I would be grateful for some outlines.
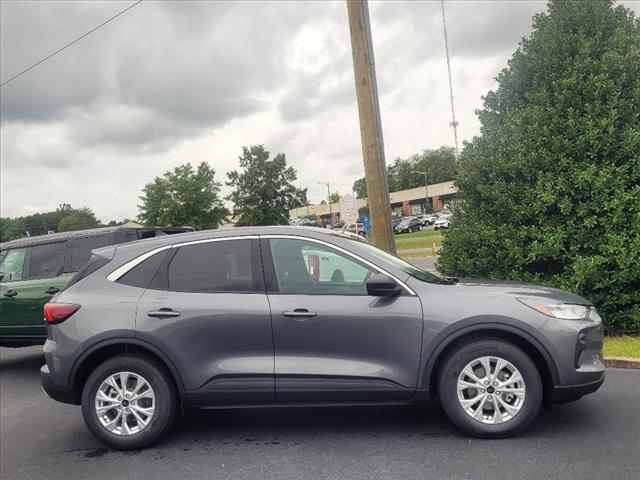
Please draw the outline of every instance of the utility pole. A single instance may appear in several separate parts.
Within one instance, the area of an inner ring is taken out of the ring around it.
[[[348,13],[359,118],[367,194],[372,226],[372,240],[374,245],[390,253],[395,253],[396,249],[391,220],[391,214],[385,158],[377,88],[375,66],[368,6],[367,0],[346,0]]]
[[[441,0],[441,7],[442,11],[443,25],[445,45],[448,75],[450,95],[450,99],[452,118],[452,122],[450,122],[450,126],[453,127],[455,145],[456,159],[459,157],[459,151],[457,131],[458,122],[457,122],[455,114],[451,69],[450,64],[450,59],[448,43],[448,37],[447,33],[445,13],[444,0]]]
[[[330,226],[333,226],[332,208],[331,204],[331,200],[330,183],[328,182],[316,182],[319,184],[326,185],[327,189],[327,195],[328,195],[327,199],[329,207],[330,217]]]

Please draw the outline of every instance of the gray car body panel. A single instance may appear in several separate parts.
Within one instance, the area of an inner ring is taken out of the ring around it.
[[[463,335],[487,329],[507,331],[531,343],[546,361],[555,387],[576,386],[601,381],[604,374],[603,368],[581,369],[575,366],[576,338],[583,329],[593,328],[591,345],[601,349],[602,326],[591,320],[560,320],[540,314],[516,299],[524,297],[590,305],[589,301],[568,292],[529,284],[474,282],[445,285],[425,283],[374,256],[357,242],[317,228],[293,227],[257,227],[187,233],[98,249],[94,253],[113,258],[111,262],[56,296],[52,301],[82,304],[81,309],[63,323],[49,327],[49,337],[44,349],[50,380],[56,387],[72,389],[79,366],[88,355],[105,344],[124,343],[147,345],[163,359],[174,376],[185,402],[201,406],[304,401],[330,402],[378,400],[410,401],[417,391],[428,391],[438,355],[452,342]],[[109,273],[151,250],[177,244],[215,238],[276,235],[297,236],[314,239],[337,246],[379,267],[407,285],[401,297],[335,296],[252,294],[204,294],[147,290],[107,280]],[[282,311],[301,307],[317,310],[318,316],[300,323],[280,315]],[[182,316],[171,319],[149,318],[148,310],[166,307],[179,310]]]

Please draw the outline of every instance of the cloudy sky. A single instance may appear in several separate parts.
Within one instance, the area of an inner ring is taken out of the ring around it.
[[[146,0],[111,23],[36,68],[1,88],[1,216],[16,216],[54,209],[62,202],[92,208],[102,221],[136,217],[138,198],[143,185],[177,164],[207,162],[216,169],[218,180],[224,182],[227,171],[235,169],[242,146],[262,143],[272,152],[285,152],[290,163],[298,169],[298,187],[308,187],[311,202],[319,202],[327,192],[317,181],[331,181],[332,190],[348,193],[354,180],[363,175],[363,170],[346,7],[345,2],[175,2]],[[441,145],[453,145],[440,2],[371,2],[370,8],[387,161]],[[480,127],[474,112],[522,37],[530,32],[532,15],[545,9],[544,1],[446,1],[446,9],[460,140],[476,135]],[[3,81],[122,10],[128,3],[115,1],[63,2],[1,1],[0,77]],[[624,4],[640,12],[640,3],[626,0]]]

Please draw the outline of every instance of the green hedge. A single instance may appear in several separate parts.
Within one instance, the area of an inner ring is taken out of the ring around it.
[[[450,275],[516,279],[552,285],[579,293],[594,302],[600,311],[608,333],[640,333],[640,23],[629,10],[605,0],[588,1],[551,1],[547,12],[534,17],[534,32],[524,40],[498,78],[498,90],[489,92],[479,113],[482,134],[466,144],[459,162],[456,183],[461,201],[456,205],[452,229],[446,232],[439,264],[442,271]]]

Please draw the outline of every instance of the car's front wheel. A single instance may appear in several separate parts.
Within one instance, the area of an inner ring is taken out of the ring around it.
[[[134,449],[148,446],[160,437],[173,423],[177,410],[177,396],[172,378],[165,368],[153,359],[142,355],[127,354],[114,357],[99,365],[89,377],[84,387],[82,397],[82,412],[85,423],[93,435],[109,446],[121,449]]]
[[[438,387],[441,404],[450,420],[463,431],[475,436],[487,438],[504,438],[518,433],[531,424],[539,413],[543,392],[540,375],[533,361],[524,351],[512,343],[499,339],[480,339],[460,346],[450,353],[441,368]]]

